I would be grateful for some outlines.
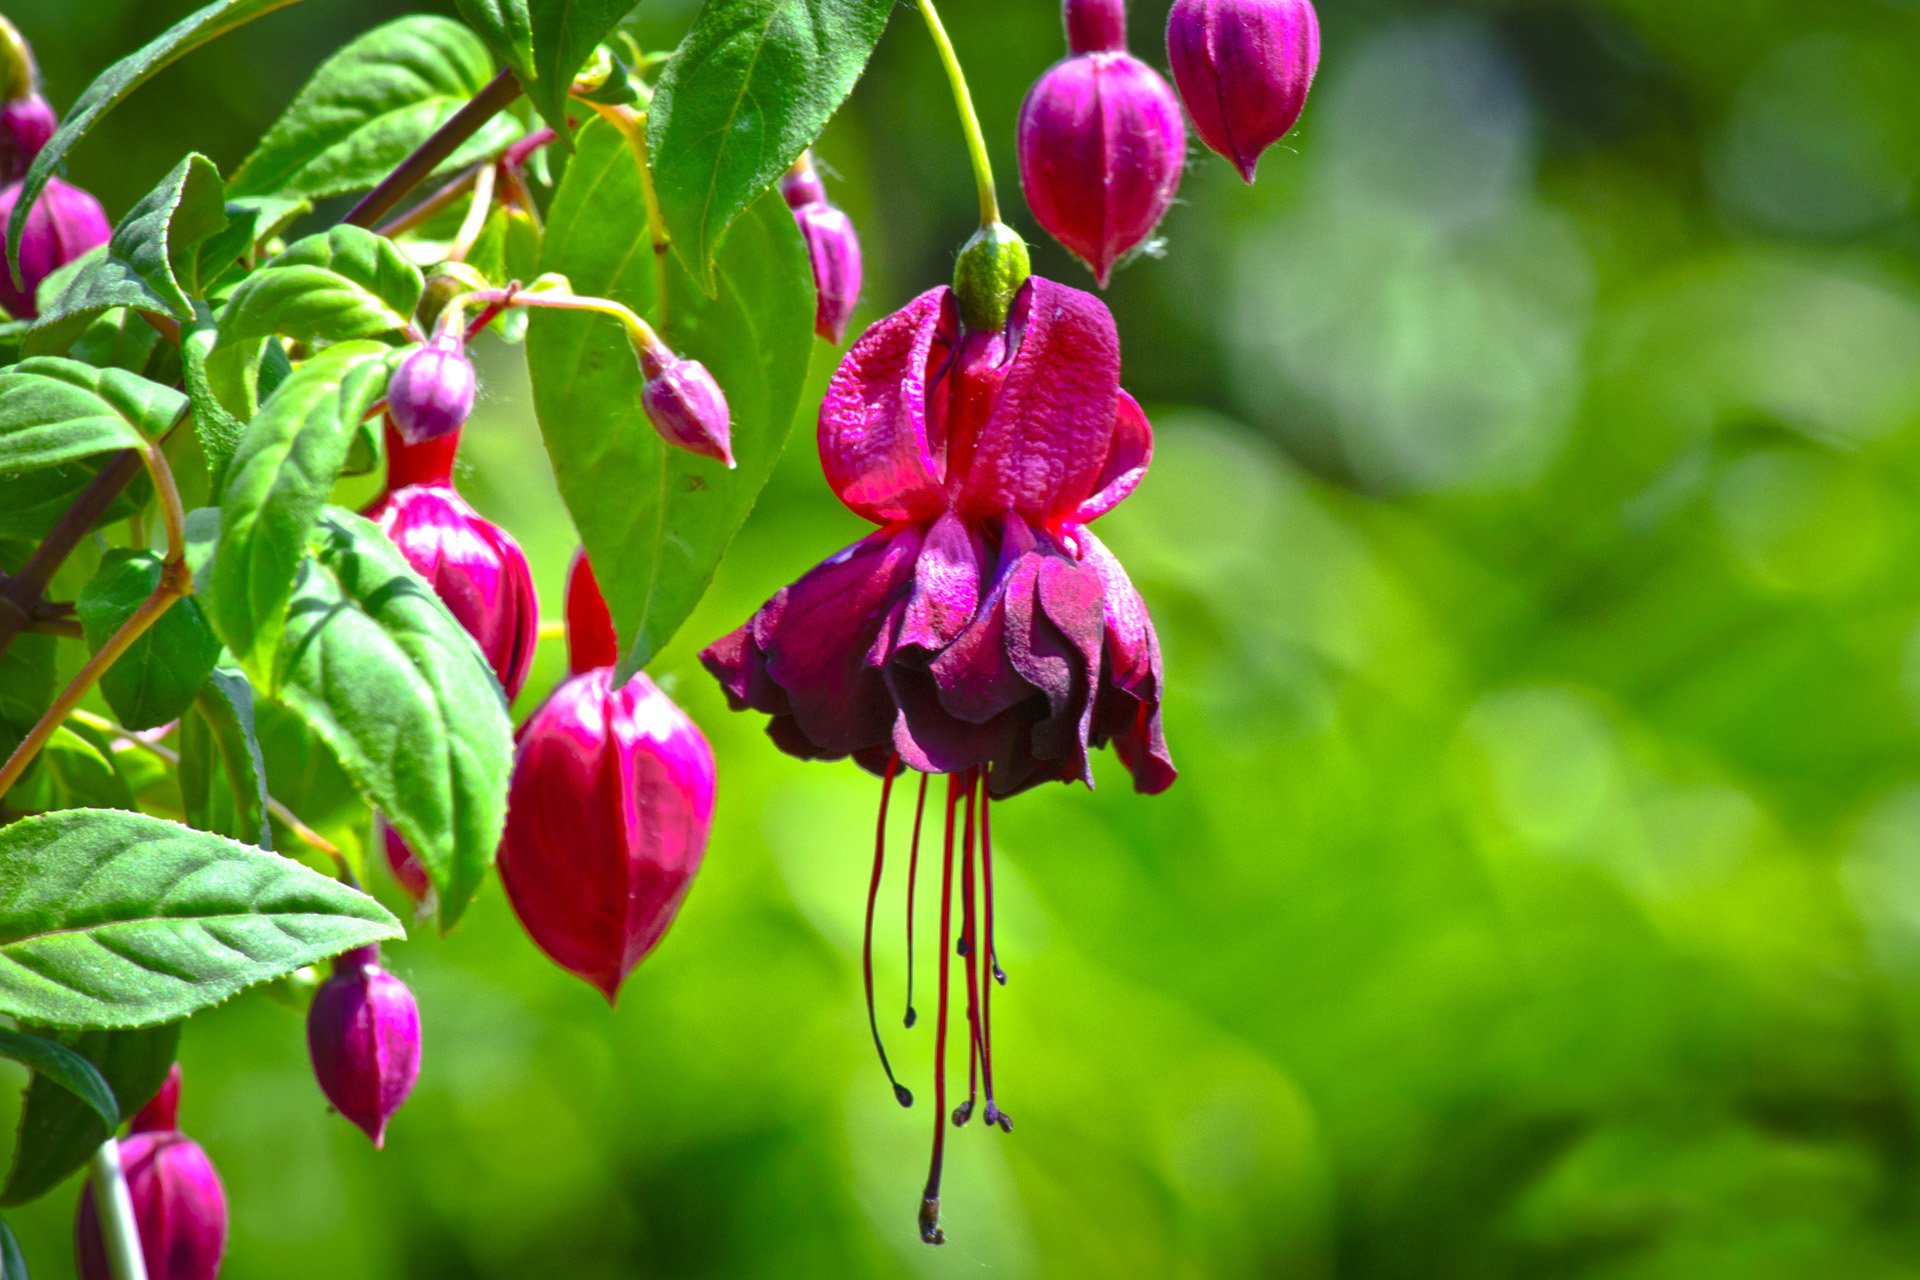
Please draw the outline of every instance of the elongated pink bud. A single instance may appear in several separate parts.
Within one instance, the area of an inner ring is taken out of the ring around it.
[[[119,1142],[119,1155],[133,1209],[149,1280],[216,1280],[227,1238],[227,1205],[219,1177],[203,1149],[173,1126],[173,1110],[178,1098],[178,1066],[158,1098],[136,1117],[131,1135]],[[74,1229],[80,1280],[112,1280],[100,1226],[95,1190],[90,1180],[82,1196]]]
[[[38,316],[34,295],[40,283],[55,270],[108,241],[112,228],[100,204],[86,191],[53,178],[45,188],[27,216],[18,257],[21,281],[16,287],[9,271],[0,267],[0,302],[14,318],[26,319]],[[0,228],[11,218],[22,188],[17,181],[0,190]]]
[[[534,942],[557,964],[592,983],[612,1002],[627,974],[657,945],[676,915],[705,852],[714,805],[715,765],[709,745],[693,722],[643,673],[615,688],[612,668],[600,665],[568,678],[522,728],[498,863],[510,903]],[[611,647],[598,642],[574,648],[575,661]],[[591,624],[591,614],[583,609],[577,616]]]
[[[460,430],[474,409],[477,387],[475,374],[458,333],[437,336],[402,359],[390,380],[387,393],[389,417],[405,442],[416,445]]]
[[[334,1108],[360,1128],[380,1147],[388,1121],[408,1097],[417,1079],[421,1060],[420,1020],[415,998],[402,980],[380,967],[378,947],[365,947],[337,958],[332,976],[315,994],[307,1019],[309,1051],[317,1083]]]
[[[57,130],[58,117],[38,91],[0,103],[0,180],[11,182],[23,177],[36,157]]]
[[[1168,19],[1167,46],[1173,76],[1195,128],[1208,147],[1234,164],[1248,184],[1253,183],[1260,154],[1290,131],[1300,118],[1317,68],[1320,42],[1317,15],[1310,0],[1176,0]]]
[[[642,367],[646,378],[642,392],[642,407],[651,425],[668,444],[724,463],[729,468],[735,466],[730,447],[730,408],[720,387],[705,366],[662,349],[642,354]]]
[[[1017,138],[1022,186],[1034,218],[1067,249],[1085,262],[1104,288],[1115,264],[1146,241],[1171,205],[1179,185],[1184,160],[1185,128],[1174,92],[1154,70],[1122,51],[1074,55],[1056,64],[1032,87],[1020,111]]]
[[[597,668],[615,666],[619,657],[618,641],[611,615],[584,549],[577,550],[570,565],[566,591],[566,634],[571,672],[576,674]]]
[[[1123,0],[1066,0],[1063,11],[1069,49],[1074,54],[1101,52],[1124,52],[1126,39],[1126,15]]]
[[[816,334],[836,344],[842,341],[861,291],[863,272],[862,248],[850,217],[842,210],[827,203],[810,203],[794,213],[807,244],[817,293]]]

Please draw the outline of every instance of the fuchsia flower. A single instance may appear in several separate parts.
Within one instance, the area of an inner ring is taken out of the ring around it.
[[[120,1158],[133,1208],[149,1280],[215,1280],[227,1239],[227,1206],[219,1177],[204,1151],[176,1128],[180,1072],[177,1063],[157,1096],[132,1120],[130,1135],[119,1143]],[[75,1231],[80,1280],[110,1280],[113,1274],[105,1252],[94,1188],[90,1180],[80,1201]]]
[[[58,117],[44,97],[36,91],[0,103],[0,180],[11,182],[24,177],[32,162],[57,130]]]
[[[804,153],[779,183],[784,198],[792,209],[807,245],[817,294],[816,334],[837,345],[843,338],[862,287],[863,261],[858,237],[849,215],[827,201],[824,189],[808,155]]]
[[[1017,139],[1022,186],[1034,218],[1059,242],[1088,265],[1104,288],[1115,264],[1147,240],[1172,204],[1182,175],[1186,137],[1178,99],[1162,77],[1125,51],[1125,13],[1118,0],[1069,0],[1064,8],[1072,56],[1054,65],[1030,90],[1019,115]]]
[[[458,331],[438,335],[403,358],[393,373],[387,390],[388,412],[392,422],[405,442],[417,445],[461,429],[472,414],[477,392],[475,370],[466,355],[462,335]]]
[[[986,1122],[1011,1129],[993,1093],[989,988],[980,983],[981,956],[1003,982],[994,948],[989,803],[1047,781],[1091,781],[1089,750],[1112,743],[1142,793],[1160,792],[1176,779],[1160,725],[1161,653],[1145,606],[1116,559],[1085,526],[1127,497],[1145,473],[1151,452],[1151,426],[1120,383],[1120,349],[1111,315],[1089,294],[1032,276],[1017,289],[1003,328],[964,330],[955,293],[938,287],[871,328],[852,348],[831,381],[820,415],[818,441],[825,477],[848,508],[881,528],[777,592],[748,623],[701,655],[734,706],[766,712],[774,743],[800,759],[852,758],[882,776],[881,823],[867,907],[866,976],[872,1030],[871,932],[890,790],[901,767],[948,775],[941,935],[949,937],[956,822],[960,818],[964,954],[972,1071],[984,1089]],[[933,1164],[922,1209],[922,1236],[936,1243],[942,1128],[937,1128]],[[935,1110],[944,1114],[947,953],[942,947]],[[970,1098],[952,1116],[961,1124],[975,1104]],[[912,1095],[893,1082],[903,1106]]]
[[[656,946],[674,920],[704,855],[714,807],[715,769],[712,752],[696,725],[643,673],[616,687],[611,664],[617,652],[611,619],[583,555],[575,560],[568,589],[568,627],[573,674],[523,726],[509,793],[509,810],[497,863],[511,904],[533,941],[557,964],[594,984],[612,1003],[626,975]]]
[[[379,947],[370,945],[336,958],[332,976],[316,992],[308,1013],[307,1027],[310,1058],[320,1088],[334,1108],[369,1135],[376,1148],[383,1146],[386,1124],[411,1093],[421,1066],[421,1038],[418,1005],[404,981],[381,968]]]
[[[35,293],[40,283],[54,271],[110,240],[111,226],[102,207],[88,192],[57,179],[50,180],[27,216],[19,251],[20,284],[16,286],[9,271],[0,266],[0,302],[14,318],[26,319],[38,316]],[[10,220],[23,187],[16,181],[0,190],[0,229]]]
[[[1310,0],[1177,0],[1170,11],[1166,36],[1170,65],[1182,99],[1199,134],[1210,148],[1233,163],[1251,185],[1261,153],[1289,133],[1300,117],[1317,68],[1320,42],[1317,16]]]

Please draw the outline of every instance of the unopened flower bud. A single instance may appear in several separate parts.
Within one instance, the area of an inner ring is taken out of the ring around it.
[[[619,657],[617,636],[610,612],[584,549],[577,550],[570,565],[566,589],[566,636],[570,668],[574,673],[617,665]]]
[[[861,290],[863,270],[861,246],[851,219],[843,210],[826,203],[810,203],[796,210],[796,218],[807,244],[817,293],[816,334],[836,344],[842,341]]]
[[[1123,51],[1076,54],[1054,65],[1030,90],[1019,115],[1017,142],[1023,189],[1034,217],[1054,238],[1088,265],[1104,288],[1116,263],[1147,240],[1173,201],[1184,164],[1185,128],[1174,92],[1155,71]]]
[[[447,261],[435,265],[426,275],[420,302],[416,306],[415,315],[422,328],[430,332],[454,297],[490,288],[490,282],[475,268],[465,262]]]
[[[826,196],[824,187],[808,156],[804,155],[779,181],[779,189],[790,208],[797,210],[809,204],[826,203]]]
[[[388,412],[400,435],[410,444],[418,444],[456,432],[470,418],[476,398],[476,377],[460,334],[439,334],[404,357],[393,374],[387,389]]]
[[[307,1018],[308,1045],[316,1079],[325,1096],[340,1113],[368,1134],[377,1148],[383,1144],[386,1125],[411,1092],[419,1073],[421,1057],[420,1021],[416,1001],[404,982],[379,966],[379,948],[369,946],[346,954],[335,960],[333,976],[317,991]]]
[[[1073,54],[1101,52],[1124,52],[1126,39],[1126,14],[1123,0],[1065,0],[1063,13],[1069,48]]]
[[[958,300],[964,325],[972,332],[997,332],[1005,327],[1015,295],[1031,274],[1030,252],[1024,239],[1009,225],[997,221],[977,231],[961,250],[956,263],[953,290]]]
[[[661,347],[641,352],[641,366],[646,378],[642,393],[642,407],[650,423],[668,444],[722,462],[731,469],[735,464],[730,450],[730,412],[724,393],[705,366],[696,361],[682,359]]]
[[[108,241],[112,228],[100,204],[88,192],[57,179],[50,180],[27,216],[20,244],[18,260],[20,283],[15,285],[11,272],[0,266],[0,302],[14,318],[28,319],[37,316],[35,293],[39,284],[52,272]],[[0,228],[8,224],[23,187],[16,181],[0,190]]]
[[[572,641],[576,671],[522,728],[498,863],[510,903],[535,944],[557,964],[592,983],[612,1002],[624,978],[655,946],[672,923],[703,857],[714,807],[715,766],[710,747],[694,723],[643,673],[616,687],[610,665],[579,669],[578,663],[614,652],[611,623],[584,598],[592,578],[576,572],[569,608],[569,627],[605,627],[606,633]]]
[[[54,134],[58,125],[57,115],[41,95],[36,92],[0,103],[0,181],[14,181],[24,176],[35,158]]]
[[[132,1205],[148,1280],[216,1280],[227,1240],[227,1207],[221,1181],[203,1149],[176,1129],[173,1114],[179,1091],[177,1064],[161,1094],[135,1118],[130,1135],[119,1142],[119,1158]],[[95,1188],[90,1181],[83,1193],[76,1222],[76,1247],[80,1280],[113,1280],[99,1220]]]
[[[1261,153],[1289,133],[1300,117],[1317,68],[1320,42],[1317,16],[1310,0],[1176,0],[1169,15],[1167,34],[1169,61],[1180,96],[1206,146],[1232,162],[1250,185]]]

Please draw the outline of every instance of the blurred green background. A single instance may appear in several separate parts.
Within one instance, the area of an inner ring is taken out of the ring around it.
[[[187,1031],[185,1125],[216,1158],[233,1203],[232,1278],[757,1276],[1860,1277],[1920,1276],[1920,263],[1920,5],[1911,0],[1327,1],[1323,71],[1304,125],[1248,189],[1198,146],[1158,259],[1125,269],[1108,295],[1160,446],[1147,484],[1100,527],[1151,603],[1168,658],[1167,726],[1183,781],[1147,801],[1105,760],[1098,792],[1050,788],[1000,810],[1003,993],[997,1059],[1014,1136],[964,1129],[950,1143],[944,1250],[921,1247],[913,1223],[929,1131],[930,1016],[888,1043],[921,1103],[900,1112],[870,1055],[860,994],[859,931],[878,783],[852,767],[794,763],[724,705],[692,654],[861,528],[820,481],[804,413],[785,462],[698,615],[655,670],[708,731],[721,760],[721,808],[707,864],[674,932],[629,982],[617,1013],[533,951],[495,888],[449,940],[423,929],[389,961],[419,992],[427,1027],[425,1075],[381,1154],[327,1110],[308,1077],[299,1017],[257,996],[202,1016]],[[924,31],[901,9],[866,81],[818,148],[864,235],[869,272],[862,324],[944,277],[974,210],[957,131]],[[230,169],[326,50],[404,5],[314,0],[251,26],[162,76],[76,153],[70,172],[118,214],[192,145]],[[544,472],[516,351],[493,348],[461,481],[528,548],[552,615],[573,537]],[[1062,49],[1050,0],[949,0],[948,17],[994,143],[1012,221],[1037,234],[1015,195],[1012,125],[1024,88]],[[97,69],[191,8],[189,0],[7,0],[64,107]],[[35,1277],[65,1276],[72,1187],[18,1218]],[[904,975],[896,869],[877,961],[883,1009],[898,1009]],[[661,48],[684,28],[690,0],[645,0],[639,26]],[[1161,65],[1164,2],[1134,5],[1134,50]],[[1042,272],[1085,287],[1085,272],[1036,243]],[[529,695],[552,686],[561,655],[550,645]]]

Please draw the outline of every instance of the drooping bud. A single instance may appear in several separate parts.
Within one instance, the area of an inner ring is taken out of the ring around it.
[[[724,463],[729,469],[735,465],[730,448],[730,410],[721,388],[706,367],[697,361],[682,359],[661,345],[640,352],[641,367],[646,379],[642,392],[642,407],[651,425],[668,444]]]
[[[182,1084],[182,1070],[176,1061],[156,1093],[136,1114],[130,1123],[130,1132],[178,1129],[177,1116]]]
[[[961,250],[956,263],[953,289],[959,303],[962,321],[971,332],[993,332],[1005,327],[1015,296],[1031,274],[1030,252],[1024,239],[1006,223],[995,222],[977,231]]]
[[[414,445],[442,437],[460,429],[471,415],[476,397],[476,379],[461,333],[436,333],[432,339],[403,358],[390,379],[387,394],[389,416],[404,441]]]
[[[57,115],[41,95],[33,93],[0,103],[0,181],[11,182],[23,177],[36,157],[52,137],[58,126]]]
[[[808,154],[803,152],[802,156],[780,179],[779,188],[787,204],[796,211],[810,204],[826,203],[825,189]]]
[[[575,674],[601,667],[611,667],[617,664],[619,657],[617,637],[611,615],[583,547],[577,550],[570,565],[566,591],[566,632],[570,669]]]
[[[391,425],[388,432],[388,488],[366,512],[385,532],[413,568],[425,578],[448,609],[474,637],[510,701],[517,696],[531,668],[538,632],[538,604],[526,556],[512,536],[477,512],[453,488],[450,471],[458,434],[449,434],[417,446],[408,444]]]
[[[509,900],[534,942],[557,964],[592,983],[612,1003],[624,978],[657,944],[675,917],[704,855],[714,804],[715,768],[711,749],[693,722],[643,673],[615,688],[611,666],[596,666],[569,677],[523,727],[509,793],[508,820],[497,860]],[[584,597],[592,578],[576,573],[577,591],[570,591],[569,626],[599,626]],[[610,635],[574,642],[575,662],[613,651]]]
[[[397,883],[417,903],[424,902],[432,886],[424,867],[400,834],[382,819],[379,824],[383,848],[388,865]]]
[[[780,180],[781,193],[792,209],[807,245],[817,294],[816,334],[835,344],[841,343],[861,290],[863,271],[861,246],[852,221],[845,212],[826,201],[824,188],[808,153],[804,153]]]
[[[386,1125],[411,1092],[419,1073],[421,1057],[420,1021],[416,1001],[404,982],[379,966],[379,949],[370,945],[336,958],[332,977],[316,993],[307,1019],[308,1045],[315,1076],[324,1095],[340,1113],[368,1134],[377,1148],[383,1144]]]
[[[1096,52],[1078,53],[1054,65],[1031,89],[1020,111],[1017,139],[1023,190],[1034,217],[1051,235],[1092,269],[1103,288],[1115,264],[1147,240],[1173,201],[1184,164],[1185,128],[1172,88],[1147,65],[1116,47]],[[1083,17],[1080,39],[1097,40],[1112,16],[1090,6]],[[1069,5],[1070,25],[1079,10]]]
[[[1167,34],[1169,62],[1184,105],[1206,146],[1233,163],[1247,183],[1252,184],[1260,155],[1289,132],[1300,118],[1317,68],[1320,42],[1317,14],[1310,0],[1176,0],[1169,15]]]
[[[27,217],[20,244],[18,263],[21,283],[15,285],[10,271],[0,267],[0,302],[14,318],[27,319],[37,316],[35,293],[39,284],[52,272],[108,241],[112,228],[99,202],[84,190],[53,178],[37,199]],[[0,190],[0,228],[10,220],[23,188],[16,181]]]
[[[1126,40],[1126,18],[1124,0],[1065,0],[1063,14],[1069,49],[1074,54],[1101,52],[1124,52]]]
[[[160,1095],[135,1118],[130,1135],[119,1143],[119,1156],[141,1243],[141,1250],[149,1280],[216,1280],[227,1238],[227,1206],[220,1180],[205,1152],[173,1125],[179,1087],[177,1065]],[[76,1221],[76,1250],[81,1280],[113,1280],[100,1225],[95,1186],[90,1181],[83,1193]]]

